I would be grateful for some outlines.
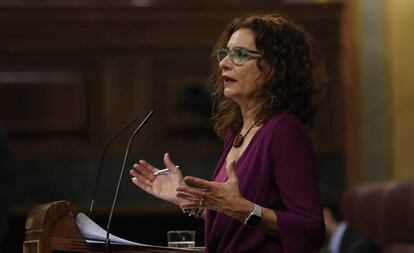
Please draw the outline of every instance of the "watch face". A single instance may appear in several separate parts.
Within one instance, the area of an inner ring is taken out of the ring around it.
[[[254,214],[252,214],[252,216],[251,214],[246,222],[247,225],[254,226],[258,224],[260,222],[261,218],[261,217]]]
[[[254,209],[246,219],[245,222],[246,225],[254,226],[258,224],[262,218],[261,216],[262,214],[262,207],[256,204],[254,204]]]

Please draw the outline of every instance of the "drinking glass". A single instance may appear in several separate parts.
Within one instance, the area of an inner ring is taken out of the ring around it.
[[[169,247],[184,248],[188,248],[195,247],[195,231],[191,230],[177,230],[173,231],[169,231],[167,232],[168,244]]]

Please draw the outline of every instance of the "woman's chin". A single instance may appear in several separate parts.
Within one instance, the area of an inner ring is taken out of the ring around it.
[[[228,98],[230,98],[234,97],[234,92],[230,89],[226,88],[228,89],[224,89],[223,95]]]

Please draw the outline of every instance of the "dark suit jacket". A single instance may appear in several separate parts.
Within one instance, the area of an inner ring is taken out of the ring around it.
[[[353,229],[348,225],[344,233],[342,240],[340,244],[340,253],[380,253],[379,247],[374,243]]]

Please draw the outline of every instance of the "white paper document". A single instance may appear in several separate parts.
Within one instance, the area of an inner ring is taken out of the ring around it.
[[[86,242],[91,243],[105,243],[106,239],[107,231],[101,227],[93,221],[87,216],[83,213],[78,213],[76,216],[76,223],[78,227]],[[137,243],[120,238],[110,234],[109,237],[111,244],[130,245],[135,246],[145,246],[158,247],[160,246],[155,246]],[[161,247],[164,248],[166,247]]]

